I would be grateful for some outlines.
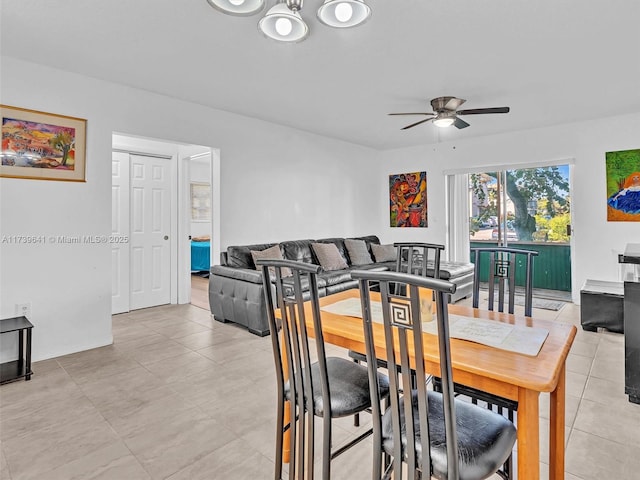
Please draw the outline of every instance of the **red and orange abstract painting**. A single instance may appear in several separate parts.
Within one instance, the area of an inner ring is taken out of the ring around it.
[[[390,224],[391,227],[428,227],[427,198],[427,177],[426,172],[411,172],[413,173],[394,174],[389,176]]]

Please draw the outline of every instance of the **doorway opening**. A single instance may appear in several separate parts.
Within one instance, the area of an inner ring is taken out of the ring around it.
[[[188,303],[200,292],[192,292],[192,270],[199,272],[208,271],[213,259],[219,256],[220,230],[219,186],[220,160],[219,151],[210,147],[114,133],[112,137],[112,233],[120,238],[127,238],[130,242],[112,245],[112,314],[169,303]],[[202,301],[197,305],[206,308]],[[192,250],[197,253],[192,260]]]
[[[190,303],[200,308],[210,310],[208,296],[209,271],[212,264],[211,257],[211,239],[213,230],[212,205],[212,154],[210,150],[188,156],[183,159],[184,171],[188,172],[189,182],[189,210],[190,268],[191,278]]]

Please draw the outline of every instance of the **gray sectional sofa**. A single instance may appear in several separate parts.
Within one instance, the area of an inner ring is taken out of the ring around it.
[[[262,273],[256,269],[252,252],[261,252],[278,244],[282,257],[285,259],[322,265],[312,247],[312,243],[334,244],[345,262],[347,268],[322,271],[318,276],[319,296],[325,296],[353,288],[357,288],[357,282],[351,279],[350,271],[356,269],[395,269],[395,261],[376,262],[374,254],[370,255],[373,263],[357,265],[353,265],[343,238],[326,238],[315,240],[293,240],[277,243],[236,246],[231,246],[221,253],[221,265],[211,266],[209,281],[209,293],[210,309],[215,320],[225,323],[230,322],[245,326],[251,333],[262,336],[269,334],[263,288]],[[456,301],[472,294],[474,264],[441,261],[440,277],[457,284],[457,290],[451,300]],[[371,254],[373,244],[380,245],[380,239],[374,235],[353,238],[365,242],[367,249]]]

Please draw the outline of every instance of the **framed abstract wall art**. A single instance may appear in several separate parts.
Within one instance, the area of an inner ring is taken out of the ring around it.
[[[606,155],[607,202],[607,221],[640,221],[640,149],[605,153]]]
[[[211,222],[211,188],[210,184],[206,183],[193,182],[190,184],[191,204],[191,220],[195,222]]]
[[[391,227],[428,227],[427,202],[427,195],[426,172],[414,172],[412,173],[394,174],[389,176],[390,223]]]
[[[86,119],[82,119],[3,105],[0,105],[2,146],[1,155],[0,176],[5,177],[85,182]]]

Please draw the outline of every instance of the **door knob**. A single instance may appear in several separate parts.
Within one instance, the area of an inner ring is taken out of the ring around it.
[[[164,240],[168,240],[169,238],[168,234],[167,236],[166,234],[164,237]]]

